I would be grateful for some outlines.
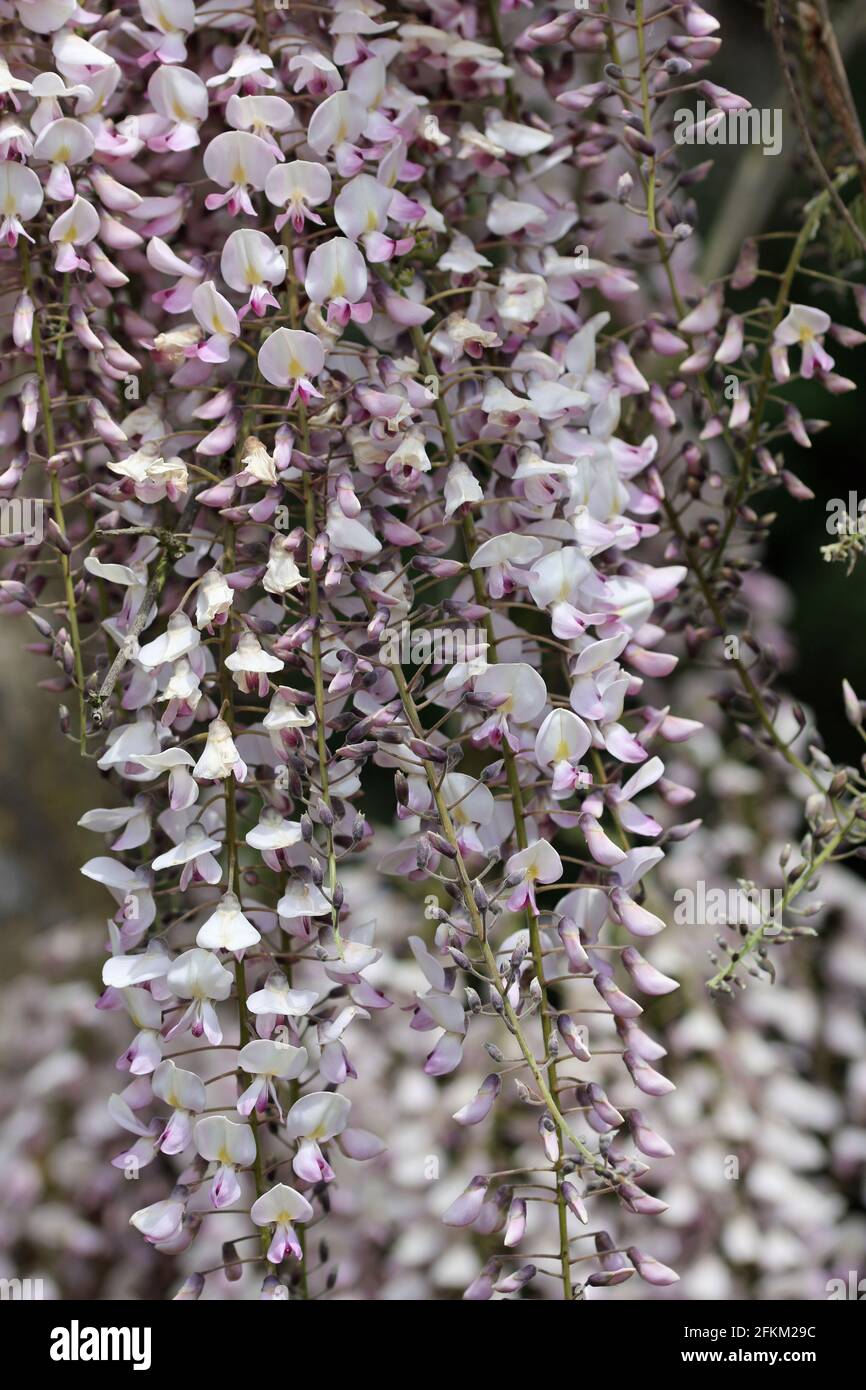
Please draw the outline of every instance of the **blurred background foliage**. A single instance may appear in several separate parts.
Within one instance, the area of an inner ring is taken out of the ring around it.
[[[4,733],[0,749],[0,966],[6,976],[16,966],[32,932],[88,910],[99,920],[105,917],[108,904],[104,890],[80,876],[80,865],[97,852],[93,835],[76,827],[77,820],[91,805],[114,804],[112,789],[91,760],[81,761],[77,745],[63,738],[58,727],[56,694],[36,689],[38,681],[53,673],[45,660],[21,651],[21,643],[28,640],[26,620],[6,621],[0,628],[0,719]]]

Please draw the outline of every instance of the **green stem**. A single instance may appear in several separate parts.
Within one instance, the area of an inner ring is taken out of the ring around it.
[[[646,35],[644,15],[644,0],[636,0],[636,22],[637,28],[639,72],[644,131],[646,139],[652,143],[653,137],[646,49]],[[658,236],[655,207],[656,199],[656,167],[655,156],[649,158],[649,168],[645,186],[647,201],[647,217],[649,229],[653,235]]]
[[[829,206],[831,196],[826,192],[817,196],[810,205],[806,219],[796,239],[780,283],[771,318],[761,372],[761,384],[756,400],[749,438],[739,462],[739,476],[734,496],[729,509],[725,524],[708,568],[710,574],[716,573],[724,558],[727,545],[735,525],[739,508],[744,499],[748,485],[751,464],[760,436],[760,432],[772,382],[772,358],[771,353],[773,336],[786,310],[793,282],[803,256]]]
[[[237,852],[238,836],[238,822],[236,800],[236,778],[230,773],[224,784],[225,812],[225,839],[227,852],[226,881],[229,889],[242,901],[239,860]],[[222,703],[226,720],[235,734],[235,706],[233,681],[226,662],[232,651],[232,624],[227,620],[220,635],[220,670],[219,677]],[[246,1012],[247,989],[244,960],[240,959],[235,962],[235,979],[239,1036],[239,1048],[254,1037]],[[257,1197],[264,1192],[263,1162],[262,1147],[257,1115],[254,1109],[250,1116],[255,1142],[254,1179]],[[234,536],[232,523],[226,522],[223,533],[224,555],[227,568],[231,568],[234,555]],[[267,1255],[268,1237],[264,1228],[261,1237],[263,1257]],[[242,1084],[240,1071],[238,1084]]]
[[[537,916],[527,906],[525,918],[534,970],[541,994],[541,1025],[545,1057],[549,1058],[547,1066],[547,1080],[550,1093],[555,1095],[557,1088],[557,1060],[550,1056],[551,1028],[548,991],[544,976],[543,950]],[[567,1204],[562,1192],[563,1175],[560,1164],[564,1154],[564,1139],[562,1130],[558,1129],[560,1163],[556,1169],[556,1191],[563,1291],[564,1299],[571,1301],[572,1287],[568,1245]],[[516,840],[520,851],[529,847],[525,825],[525,809],[517,764],[512,750],[506,741],[503,746],[506,774],[514,818]],[[442,434],[445,452],[449,465],[458,456],[458,446],[453,425],[445,400],[440,392],[435,401],[435,410]],[[425,337],[420,328],[412,327],[412,340],[424,375],[437,376],[435,365]],[[470,561],[478,546],[473,517],[467,512],[461,524],[466,560]],[[497,643],[492,618],[488,613],[484,620],[488,649],[488,662],[493,665],[497,660]],[[489,602],[479,570],[470,570],[476,601],[486,608]]]
[[[305,469],[303,476],[303,488],[307,557],[309,612],[314,621],[311,642],[318,770],[322,800],[328,811],[332,812],[329,776],[321,631],[321,598],[318,576],[313,566],[313,550],[318,530],[316,515],[316,497],[312,475]],[[332,926],[338,949],[342,957],[343,948],[339,922],[339,911],[334,904],[337,875],[333,828],[326,826],[328,879],[332,910]],[[284,232],[284,242],[288,249],[288,311],[292,327],[296,329],[300,321],[297,284],[293,269],[290,234],[287,227]],[[302,453],[309,456],[310,448],[309,428],[306,404],[298,402],[298,422]]]
[[[525,916],[534,971],[541,993],[541,1025],[545,1056],[548,1060],[545,1098],[555,1095],[557,1087],[556,1058],[550,1057],[551,1027],[548,993],[544,978],[543,950],[537,916],[527,908]],[[564,1156],[564,1131],[557,1123],[560,1161],[556,1168],[556,1193],[561,1254],[563,1294],[569,1302],[573,1296],[568,1251],[567,1205],[562,1192],[561,1160]],[[502,747],[515,825],[516,840],[520,851],[529,847],[525,824],[525,809],[517,764],[508,742]],[[435,401],[435,410],[442,434],[445,455],[450,465],[458,455],[458,446],[452,421],[444,398],[439,393]],[[410,333],[423,374],[436,377],[435,365],[425,337],[420,328],[414,326]],[[470,561],[477,547],[474,521],[468,512],[461,523],[466,559]],[[488,662],[496,663],[496,637],[490,614],[484,620],[488,649]],[[488,602],[480,572],[472,569],[471,574],[476,600],[487,608]],[[499,978],[495,961],[482,930],[479,936],[488,966],[492,965],[495,977]],[[540,1071],[529,1049],[520,1047],[538,1082]],[[431,784],[441,819],[444,802],[435,789],[435,773]],[[516,1022],[504,993],[500,991],[512,1028]],[[469,897],[474,905],[470,887]]]
[[[825,790],[812,771],[781,738],[765,706],[759,689],[748,670],[739,658],[735,657],[730,660],[762,725],[776,748],[790,765],[805,777],[819,791]],[[664,508],[672,529],[677,536],[689,568],[694,574],[704,600],[711,613],[720,632],[724,634],[726,621],[720,605],[711,585],[703,573],[673,505],[665,498]]]
[[[853,814],[848,821],[830,838],[822,851],[807,865],[784,893],[779,911],[783,911],[806,889],[818,870],[835,852],[847,835],[856,818]],[[758,947],[771,923],[760,922],[745,939],[743,944],[728,962],[708,983],[707,988],[713,990],[730,987],[727,982],[734,974],[738,965]]]
[[[562,1136],[571,1142],[584,1159],[595,1167],[598,1158],[572,1131],[562,1115],[541,1069],[526,1039],[515,1011],[509,1001],[500,976],[495,956],[489,944],[481,915],[474,899],[472,881],[465,864],[447,804],[442,794],[436,769],[429,760],[421,759],[444,835],[455,854],[454,861],[463,900],[475,935],[492,975],[491,981],[501,998],[504,1011],[521,1051],[552,1117]],[[408,722],[418,738],[424,739],[424,733],[412,695],[400,666],[394,663],[389,668],[397,685]]]
[[[762,420],[770,390],[772,336],[784,313],[793,280],[808,243],[813,237],[830,201],[830,193],[822,193],[809,205],[805,222],[797,237],[777,294],[763,363],[762,382],[753,416],[750,437],[741,454],[726,428],[723,434],[738,468],[738,484],[718,546],[707,569],[711,575],[721,564],[748,482],[750,464],[759,439]],[[781,739],[764,705],[759,689],[743,663],[734,658],[733,665],[762,725],[773,743],[789,764],[806,777],[813,785],[822,790],[813,773]],[[720,631],[724,633],[726,622],[721,607],[704,570],[690,545],[675,508],[666,498],[664,504],[669,521],[679,540],[685,557]],[[644,129],[648,139],[652,139],[652,126],[645,66],[645,22],[643,0],[637,0],[636,19],[641,70],[641,86]],[[650,221],[651,230],[655,233],[675,307],[681,319],[686,310],[675,279],[667,246]],[[715,414],[714,396],[708,378],[701,372],[698,377],[702,393]],[[609,48],[614,62],[620,61],[612,25],[609,29]],[[834,184],[841,187],[852,172],[843,169]],[[639,175],[649,196],[649,190],[639,168]]]
[[[32,335],[33,353],[37,376],[42,422],[48,461],[56,454],[56,442],[51,409],[51,398],[43,348],[38,307],[35,303],[32,271],[27,248],[23,240],[18,244],[24,285],[34,305],[34,317]],[[86,748],[85,681],[80,634],[70,556],[59,552],[59,559],[65,595],[78,699],[80,749],[83,754]],[[62,536],[66,537],[67,531],[63,509],[61,486],[55,467],[49,466],[49,472],[52,507],[55,521]],[[56,359],[62,364],[63,339],[57,343]],[[68,295],[68,276],[64,276],[64,294]]]

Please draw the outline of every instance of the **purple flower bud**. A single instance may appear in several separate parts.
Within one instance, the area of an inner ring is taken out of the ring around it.
[[[193,1273],[184,1280],[177,1292],[173,1297],[173,1301],[197,1301],[204,1289],[205,1281],[204,1276],[199,1273]],[[226,1278],[231,1277],[226,1270]],[[241,1272],[239,1268],[238,1278]]]
[[[620,1113],[609,1101],[603,1089],[596,1083],[592,1082],[585,1087],[579,1088],[578,1096],[581,1104],[588,1103],[608,1128],[617,1128],[624,1123],[623,1117]]]
[[[664,929],[665,922],[635,902],[624,889],[614,888],[611,892],[611,902],[617,917],[632,934],[639,937],[651,937]]]
[[[668,1210],[667,1204],[657,1198],[653,1197],[646,1193],[635,1184],[628,1182],[622,1182],[617,1185],[617,1195],[628,1209],[642,1215],[659,1215]]]
[[[519,1243],[523,1238],[526,1226],[527,1206],[526,1201],[521,1198],[514,1198],[509,1209],[505,1234],[503,1240],[504,1245],[510,1248]]]
[[[621,953],[622,962],[632,978],[643,993],[653,996],[665,995],[679,988],[678,982],[663,974],[643,958],[635,947],[628,946]]]
[[[580,931],[576,922],[566,917],[561,920],[557,929],[570,966],[574,973],[583,975],[592,973],[592,966],[580,939]]]
[[[561,1193],[573,1215],[585,1226],[589,1221],[589,1213],[585,1204],[572,1183],[566,1180],[561,1183]]]
[[[809,488],[794,474],[790,470],[782,469],[781,480],[787,492],[797,501],[807,501],[814,500],[815,493]]]
[[[842,683],[845,711],[848,721],[855,727],[861,727],[863,722],[864,709],[862,704],[856,695],[852,687],[846,679]]]
[[[596,975],[593,982],[596,989],[608,1005],[615,1016],[622,1018],[635,1018],[641,1015],[643,1011],[641,1006],[624,993],[612,980]]]
[[[632,1076],[636,1086],[646,1094],[658,1097],[669,1093],[676,1089],[674,1083],[655,1070],[646,1062],[629,1051],[625,1051],[623,1055],[623,1061]]]
[[[611,1287],[627,1281],[634,1273],[633,1269],[627,1267],[619,1270],[593,1272],[587,1279],[587,1284],[596,1287]]]
[[[640,1111],[635,1108],[624,1112],[627,1125],[636,1145],[643,1153],[652,1158],[662,1159],[674,1156],[674,1150],[671,1146],[663,1137],[647,1126]]]
[[[235,445],[240,428],[242,418],[240,410],[232,409],[220,422],[215,428],[197,443],[195,452],[206,457],[218,457],[229,452]]]
[[[490,1299],[494,1291],[494,1282],[497,1271],[497,1263],[492,1260],[487,1263],[465,1291],[462,1297],[466,1301],[486,1301]]]
[[[557,1020],[557,1027],[559,1032],[573,1056],[583,1062],[589,1062],[591,1058],[591,1053],[583,1039],[577,1026],[568,1014],[560,1014]]]
[[[508,1210],[511,1200],[511,1190],[507,1185],[498,1189],[492,1197],[488,1196],[483,1204],[478,1217],[473,1224],[473,1229],[478,1235],[489,1236],[501,1230],[505,1224]]]
[[[609,1272],[622,1271],[628,1267],[628,1262],[624,1254],[616,1249],[615,1243],[606,1231],[598,1231],[595,1236],[594,1241],[602,1268]]]
[[[466,1126],[475,1125],[485,1119],[490,1112],[501,1091],[502,1082],[498,1074],[492,1073],[485,1078],[473,1099],[455,1113],[453,1118],[460,1124]]]
[[[549,1115],[545,1114],[540,1118],[538,1126],[545,1155],[551,1163],[556,1163],[560,1157],[559,1138],[558,1131]]]
[[[628,1247],[627,1252],[629,1258],[643,1280],[648,1283],[655,1286],[666,1286],[679,1281],[679,1276],[676,1272],[636,1247]]]
[[[505,1294],[518,1292],[535,1277],[537,1270],[533,1264],[529,1263],[520,1267],[502,1278],[495,1285],[495,1291]]]
[[[123,444],[127,443],[127,437],[123,430],[116,423],[99,400],[92,398],[87,401],[87,408],[95,433],[106,443],[112,445]]]
[[[22,292],[16,302],[13,314],[13,340],[16,347],[23,348],[30,345],[32,341],[34,317],[34,307],[32,299],[27,292]]]

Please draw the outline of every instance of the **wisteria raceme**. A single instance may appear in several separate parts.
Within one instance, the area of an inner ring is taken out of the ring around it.
[[[60,724],[112,786],[80,824],[103,841],[83,868],[111,904],[100,1008],[129,1015],[129,1037],[110,1111],[124,1136],[114,1166],[135,1176],[157,1160],[175,1182],[130,1215],[141,1238],[192,1270],[176,1297],[217,1296],[251,1264],[263,1298],[320,1296],[339,1280],[328,1246],[329,1214],[360,1165],[384,1163],[389,1099],[364,1085],[365,1056],[379,1027],[431,1034],[425,1077],[456,1079],[469,1034],[482,1031],[491,1067],[453,1114],[457,1126],[493,1128],[507,1106],[535,1126],[524,1167],[484,1165],[443,1213],[446,1227],[473,1229],[484,1253],[463,1297],[515,1296],[553,1276],[564,1300],[639,1279],[663,1287],[678,1277],[653,1251],[651,1164],[672,1152],[653,1113],[673,1087],[643,1008],[678,985],[652,956],[665,922],[644,900],[666,849],[700,824],[678,817],[695,794],[665,764],[702,726],[676,707],[669,682],[679,659],[727,635],[749,559],[727,550],[764,534],[752,497],[779,482],[796,498],[809,492],[771,451],[785,437],[807,447],[816,428],[791,405],[766,429],[767,406],[797,376],[845,392],[826,339],[857,347],[864,335],[791,296],[798,271],[832,198],[825,190],[808,207],[776,299],[747,320],[735,301],[760,275],[757,246],[747,245],[730,279],[702,287],[689,259],[698,169],[680,170],[669,134],[673,101],[697,88],[724,112],[748,102],[701,77],[720,46],[715,17],[687,0],[652,18],[636,3],[514,7],[446,1],[389,9],[373,0],[285,8],[178,0],[82,10],[71,0],[4,5],[0,193],[5,293],[15,288],[2,420],[7,501],[45,496],[45,528],[23,537],[1,580],[4,611],[29,616],[58,673],[41,684],[65,697]],[[853,832],[857,792],[817,746],[807,765],[778,732],[770,675],[736,659],[733,668],[758,733],[809,780],[809,835],[791,901]],[[398,954],[413,953],[412,986],[393,989],[358,871],[363,862],[420,890]],[[229,1212],[245,1229],[215,1269],[195,1257]],[[767,955],[762,920],[711,982],[727,991],[740,963]],[[555,1207],[555,1251],[537,1253],[525,1237],[537,1201]],[[385,797],[394,831],[373,837]],[[589,1066],[603,1041],[605,1084]]]

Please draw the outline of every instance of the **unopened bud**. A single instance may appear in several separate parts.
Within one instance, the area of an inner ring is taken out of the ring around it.
[[[223,1271],[228,1282],[237,1282],[242,1278],[243,1270],[235,1243],[228,1241],[223,1244],[222,1253],[224,1267]]]
[[[49,518],[47,524],[47,538],[54,548],[64,555],[69,556],[72,551],[72,547],[68,539],[57,524],[53,518]]]
[[[839,797],[845,790],[847,783],[847,773],[844,769],[840,769],[835,775],[831,781],[829,789],[829,796],[834,799]]]
[[[449,842],[449,841],[434,831],[429,831],[428,836],[429,842],[438,852],[451,860],[456,860],[458,856],[458,852]]]
[[[855,727],[861,727],[863,722],[863,706],[846,678],[842,683],[845,711],[848,721]]]
[[[186,1278],[171,1301],[197,1301],[204,1288],[205,1280],[203,1274],[195,1273]]]

